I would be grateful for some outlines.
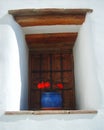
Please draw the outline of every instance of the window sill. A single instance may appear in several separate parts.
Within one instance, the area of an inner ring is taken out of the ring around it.
[[[97,114],[97,110],[41,110],[37,111],[7,111],[6,110],[5,115],[40,115],[53,114]]]

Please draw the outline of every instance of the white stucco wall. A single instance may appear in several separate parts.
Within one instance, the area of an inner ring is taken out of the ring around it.
[[[8,25],[0,25],[0,29],[3,31],[0,31],[0,110],[19,110],[20,108],[20,96],[21,90],[20,86],[21,86],[20,68],[19,54],[17,42],[15,34],[12,28]]]
[[[7,116],[2,116],[0,120],[0,129],[3,130],[9,130],[7,129],[14,130],[19,130],[23,129],[27,130],[31,129],[29,130],[58,130],[56,129],[63,130],[95,130],[103,130],[104,128],[104,117],[100,111],[99,114],[95,115],[94,114],[86,115],[82,114],[75,115],[77,114],[65,114],[47,115],[15,115]]]
[[[92,24],[91,29],[92,27],[91,33],[93,33],[93,35],[94,39],[90,41],[90,40],[86,38],[90,38],[89,37],[90,30],[86,30],[86,23],[82,28],[79,33],[79,38],[77,39],[76,46],[76,54],[75,52],[76,66],[75,73],[79,72],[79,68],[82,75],[76,75],[76,87],[82,91],[77,91],[78,93],[81,92],[82,95],[78,96],[78,100],[77,104],[78,108],[83,109],[99,108],[103,108],[104,104],[104,75],[103,71],[104,61],[103,57],[104,53],[103,37],[104,31],[103,27],[104,23],[104,20],[102,16],[103,8],[104,4],[103,0],[98,1],[94,0],[89,0],[85,1],[81,0],[77,1],[78,0],[65,0],[61,2],[60,1],[60,0],[53,1],[47,0],[17,0],[19,1],[13,0],[1,0],[0,3],[0,23],[1,25],[6,24],[10,25],[12,29],[12,34],[14,30],[14,34],[18,44],[16,48],[17,48],[19,55],[16,56],[17,57],[19,56],[19,62],[18,69],[20,69],[20,80],[21,86],[20,86],[23,97],[21,97],[21,109],[27,108],[27,103],[26,105],[27,97],[27,85],[28,87],[27,78],[27,67],[28,51],[24,40],[24,36],[21,29],[7,13],[7,11],[11,9],[28,8],[91,8],[95,11],[91,14],[91,21],[90,23]],[[80,58],[81,63],[84,63],[80,65],[78,60],[79,56]],[[7,68],[7,67],[6,63],[2,68]],[[5,73],[6,77],[10,78],[10,75],[9,77],[5,71]],[[2,48],[2,39],[0,45]],[[82,101],[83,95],[86,95]],[[93,93],[93,97],[92,98],[91,92]],[[85,63],[88,67],[86,69]],[[83,68],[83,71],[81,72],[81,68]],[[81,81],[82,77],[84,82]],[[84,54],[81,57],[80,54]],[[13,67],[15,63],[12,63]],[[1,33],[2,35],[2,31],[0,28]],[[5,53],[3,53],[4,55],[5,57]],[[5,83],[7,79],[5,79]],[[89,25],[88,28],[90,28]],[[12,43],[14,43],[13,40]],[[87,63],[90,62],[90,64]],[[85,45],[82,44],[84,43]],[[2,88],[2,83],[1,86]]]
[[[9,89],[12,93],[12,89],[15,88],[17,89],[17,86],[20,90],[21,91],[16,91],[14,92],[14,96],[11,97],[13,102],[10,104],[9,98],[8,101],[5,103],[9,105],[6,106],[6,110],[24,110],[28,108],[28,50],[23,33],[21,27],[13,20],[12,16],[11,16],[7,14],[0,20],[0,24],[3,29],[3,27],[5,28],[0,31],[2,35],[1,36],[0,43],[1,49],[4,44],[7,45],[6,49],[6,53],[4,52],[2,48],[2,56],[7,58],[5,59],[8,63],[9,61],[11,64],[11,68],[9,70],[12,73],[13,70],[14,72],[14,76],[16,75],[18,79],[18,81],[15,77],[15,79],[12,79],[8,73],[8,71],[6,72],[5,70],[6,79],[5,77],[4,83],[8,81],[10,81],[10,85]],[[12,49],[14,48],[14,50],[12,54],[11,58],[6,57],[7,54],[8,53],[12,51],[11,49],[9,50],[8,48],[11,44],[13,48]],[[13,55],[15,59],[19,59],[19,63],[16,69],[14,70],[13,69],[13,68],[16,64],[17,63],[12,61],[12,60]],[[8,87],[8,84],[4,85],[3,82],[2,82],[0,86],[4,88],[3,89],[5,92]],[[3,64],[5,65],[1,67],[1,70],[4,70],[6,68],[8,69],[8,64]],[[6,28],[7,25],[12,28],[12,32],[9,31],[9,28]],[[7,92],[9,93],[6,93],[7,96],[11,95],[11,93]],[[12,37],[12,35],[15,35],[15,41]],[[6,32],[4,34],[4,29],[7,30],[7,34]],[[18,52],[19,53],[15,53],[15,48]],[[18,69],[20,74],[18,76],[17,70],[18,72]],[[1,72],[1,79],[2,77],[3,76]],[[1,95],[1,100],[3,100]],[[9,36],[8,34],[9,32],[10,34]],[[19,94],[17,97],[17,93]],[[14,83],[14,84],[12,83],[13,81]],[[5,38],[5,42],[4,40]],[[0,62],[1,64],[1,60]],[[13,103],[14,102],[16,103]]]
[[[94,52],[94,43],[93,26],[92,26],[93,24],[91,20],[91,15],[89,12],[86,17],[86,19],[84,23],[80,29],[78,35],[73,51],[74,57],[74,66],[75,76],[75,80],[76,102],[76,107],[79,109],[97,109],[102,107],[102,103],[103,101],[102,96],[101,89],[98,82],[96,68],[96,64]]]
[[[83,26],[79,32],[79,36],[76,42],[74,56],[76,64],[75,68],[76,78],[77,96],[78,101],[76,106],[81,109],[87,109],[96,108],[103,109],[98,111],[98,114],[94,115],[95,116],[85,115],[83,119],[81,115],[55,115],[35,116],[31,115],[15,116],[6,116],[4,115],[0,116],[0,130],[8,130],[8,129],[12,130],[16,129],[17,130],[25,129],[26,130],[30,129],[32,130],[36,129],[41,130],[51,130],[55,129],[66,130],[103,130],[104,128],[104,72],[103,74],[104,68],[104,57],[103,59],[104,51],[103,35],[104,33],[104,20],[103,16],[104,0],[85,0],[87,1],[81,0],[66,0],[62,1],[58,0],[53,1],[47,0],[0,0],[0,112],[7,110],[17,110],[21,108],[26,108],[27,106],[26,102],[27,98],[27,67],[28,51],[23,37],[21,28],[15,24],[12,18],[8,17],[7,12],[9,9],[26,8],[91,8],[95,11],[90,15],[91,25],[90,27],[89,18],[87,23]],[[20,92],[23,92],[25,96],[21,98],[21,103],[20,100]],[[92,36],[88,33],[93,34]],[[84,98],[80,96],[84,96]]]

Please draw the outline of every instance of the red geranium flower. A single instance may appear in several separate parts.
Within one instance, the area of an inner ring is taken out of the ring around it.
[[[41,81],[43,82],[38,83],[37,88],[40,89],[45,89],[46,87],[46,89],[50,88],[51,85],[50,82],[46,81],[47,82]],[[57,88],[62,89],[64,88],[63,84],[61,83],[57,83],[56,86]]]
[[[45,86],[44,82],[40,82],[42,83],[38,83],[37,88],[40,89],[44,89],[45,87]]]
[[[49,88],[51,86],[50,81],[49,83],[48,81],[44,83],[45,87],[45,88]]]
[[[38,83],[37,88],[40,89],[41,87],[41,83]]]
[[[60,89],[64,89],[62,88],[64,87],[62,83],[58,83],[56,86]]]

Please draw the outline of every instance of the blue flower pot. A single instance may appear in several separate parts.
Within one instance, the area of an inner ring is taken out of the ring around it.
[[[62,107],[62,97],[60,93],[56,92],[43,92],[41,96],[41,105],[42,109],[49,109],[47,108],[52,109],[58,109]]]

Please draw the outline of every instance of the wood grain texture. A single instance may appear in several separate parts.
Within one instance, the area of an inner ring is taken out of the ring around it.
[[[86,13],[88,12],[92,12],[92,9],[20,9],[18,10],[9,10],[8,13],[12,15],[13,15],[13,16],[17,22],[18,23],[23,27],[30,26],[48,25],[71,25],[73,24],[80,25],[84,22]]]
[[[8,13],[13,15],[14,16],[25,16],[29,15],[27,16],[32,15],[36,15],[34,16],[43,15],[63,15],[61,14],[65,15],[74,14],[72,15],[77,14],[86,14],[87,12],[91,12],[94,10],[90,9],[79,9],[81,8],[75,9],[67,9],[59,8],[61,9],[57,8],[47,8],[43,9],[23,9],[13,10],[9,10]]]
[[[62,50],[72,49],[74,45],[75,41],[77,37],[77,34],[79,33],[51,33],[49,34],[29,34],[25,36],[27,43],[27,44],[29,48],[29,49],[42,50],[46,50],[50,49],[48,50],[54,50],[52,49],[57,50],[59,49]]]
[[[15,19],[17,22],[19,24],[23,27],[30,26],[35,26],[50,25],[80,25],[84,22],[85,18],[85,15],[55,15],[51,16],[21,16],[23,17],[19,16],[15,17]]]

